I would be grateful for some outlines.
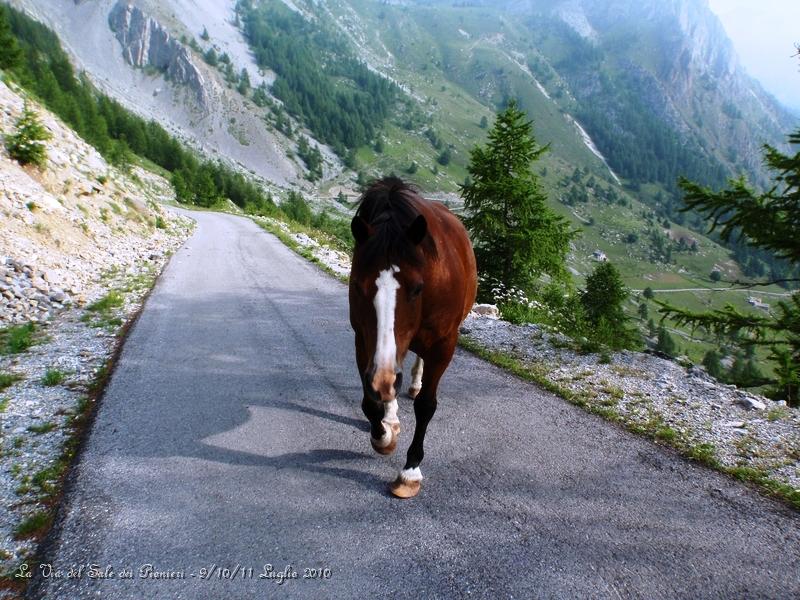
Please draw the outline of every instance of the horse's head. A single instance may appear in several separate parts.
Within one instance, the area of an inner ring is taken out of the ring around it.
[[[409,347],[421,324],[424,285],[425,249],[428,235],[427,222],[423,216],[410,211],[414,208],[400,204],[398,194],[413,193],[406,188],[394,191],[394,201],[382,212],[359,211],[352,220],[351,229],[356,242],[349,285],[350,319],[357,336],[357,352],[361,352],[360,362],[364,368],[364,390],[374,398],[388,403],[394,399],[401,388],[402,364]],[[392,198],[392,189],[388,188],[388,197]]]

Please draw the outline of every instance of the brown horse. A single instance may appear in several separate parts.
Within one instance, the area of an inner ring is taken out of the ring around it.
[[[411,498],[419,492],[422,476],[419,466],[423,458],[423,442],[428,424],[436,409],[438,384],[453,356],[461,323],[473,305],[477,286],[476,261],[467,233],[460,221],[443,204],[426,200],[398,178],[389,177],[374,183],[362,196],[350,229],[356,242],[349,284],[350,321],[355,333],[356,358],[364,392],[362,408],[371,426],[371,444],[378,453],[388,455],[396,449],[400,427],[397,412],[397,397],[402,384],[402,364],[409,349],[417,355],[408,392],[414,400],[416,426],[405,466],[389,489],[399,498]]]

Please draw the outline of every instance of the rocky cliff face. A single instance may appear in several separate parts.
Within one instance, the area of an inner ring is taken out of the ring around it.
[[[180,44],[180,36],[197,37],[206,26],[212,39],[202,44],[204,50],[211,47],[230,56],[235,72],[247,67],[254,85],[263,80],[240,32],[234,24],[234,0],[83,0],[78,2],[59,0],[9,0],[12,5],[42,22],[57,33],[78,70],[84,71],[98,88],[141,116],[154,120],[208,157],[218,158],[233,168],[245,170],[276,186],[305,185],[301,161],[288,153],[295,143],[267,125],[263,117],[265,111],[227,85],[222,73],[204,63],[200,54]]]
[[[790,114],[755,81],[746,74],[721,23],[704,0],[567,0],[554,6],[551,12],[604,54],[606,63],[627,74],[636,94],[687,142],[691,140],[734,173],[744,166],[758,181],[763,175],[761,145],[765,142],[779,145],[796,122]],[[592,81],[572,81],[576,85],[590,89]]]
[[[198,102],[203,109],[207,109],[208,104],[203,75],[193,62],[187,49],[153,18],[149,17],[139,8],[121,0],[114,7],[109,15],[109,24],[121,44],[125,60],[133,66],[141,68],[151,66],[165,73],[172,81],[187,85],[195,92]]]

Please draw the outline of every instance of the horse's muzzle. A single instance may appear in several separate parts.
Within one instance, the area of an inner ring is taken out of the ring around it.
[[[367,371],[364,382],[364,387],[369,397],[373,400],[387,403],[396,399],[398,391],[402,389],[402,383],[403,375],[402,371],[396,371],[388,369],[374,370],[374,368]]]

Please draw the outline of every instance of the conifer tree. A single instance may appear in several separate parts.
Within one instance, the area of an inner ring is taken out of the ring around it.
[[[800,263],[800,150],[791,155],[784,154],[772,146],[764,145],[765,163],[774,174],[773,185],[762,193],[749,186],[743,177],[732,181],[727,189],[717,192],[684,179],[679,183],[685,194],[685,210],[694,210],[710,219],[710,231],[718,230],[723,241],[740,240],[755,248],[770,251],[789,262],[795,274]],[[728,304],[722,309],[697,313],[662,303],[661,313],[680,324],[704,329],[716,335],[729,336],[748,346],[766,348],[775,368],[771,393],[774,397],[786,399],[790,405],[800,406],[800,292],[796,292],[787,300],[778,302],[769,315],[746,312]],[[789,142],[796,150],[800,145],[800,129],[789,136]],[[747,284],[752,286],[788,282],[773,280]],[[756,375],[748,372],[748,381],[757,379]],[[795,284],[800,280],[789,278]]]
[[[40,122],[37,115],[26,101],[24,105],[23,112],[15,125],[15,133],[6,137],[5,144],[10,156],[21,164],[33,164],[40,167],[45,165],[47,158],[44,142],[50,139],[51,135]]]
[[[634,329],[628,327],[629,319],[623,309],[624,302],[629,298],[629,292],[625,285],[619,272],[611,262],[601,262],[586,279],[586,286],[581,294],[580,298],[586,320],[592,327],[592,337],[614,349],[638,346],[640,337]]]
[[[250,81],[249,74],[246,68],[243,68],[241,71],[237,88],[240,94],[247,95],[251,87],[251,83]]]
[[[0,69],[6,70],[12,69],[18,65],[21,59],[22,54],[16,39],[11,30],[5,7],[0,7]]]
[[[558,280],[568,280],[565,262],[570,240],[578,233],[570,229],[567,221],[547,207],[545,194],[541,187],[538,176],[532,171],[532,164],[548,149],[538,145],[533,135],[532,124],[513,101],[498,116],[488,135],[489,140],[486,146],[473,148],[469,168],[470,181],[461,186],[461,194],[464,199],[466,215],[464,221],[471,233],[480,272],[489,280],[499,281],[508,286],[528,290],[537,278],[544,273]]]

